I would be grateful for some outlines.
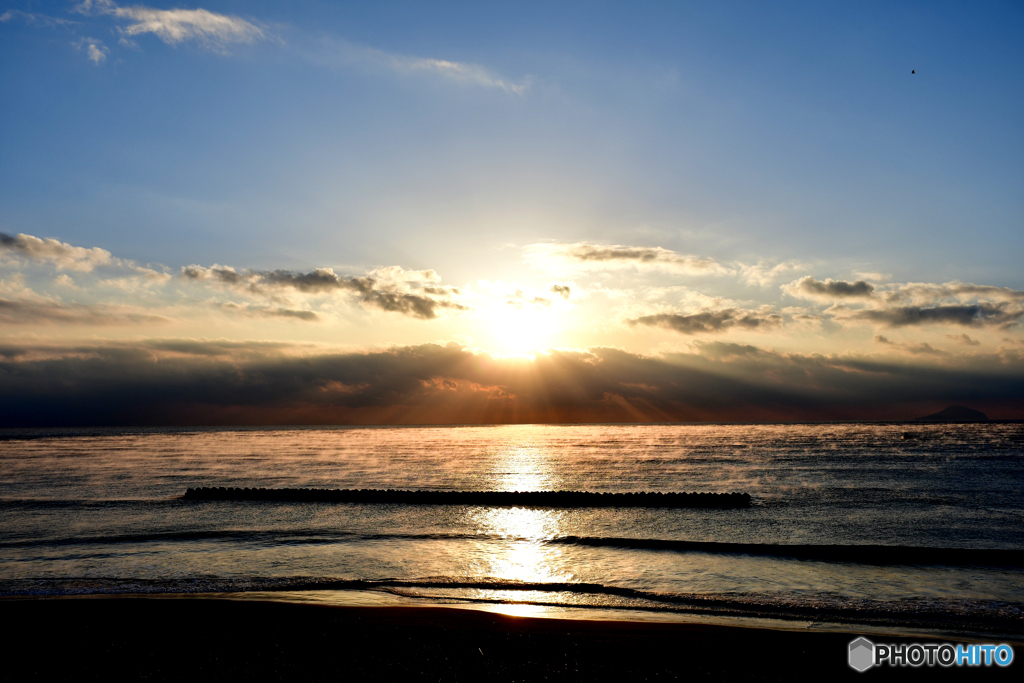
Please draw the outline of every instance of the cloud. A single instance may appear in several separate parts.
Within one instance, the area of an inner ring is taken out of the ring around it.
[[[1024,292],[1002,287],[955,282],[941,284],[929,283],[907,283],[878,287],[862,280],[853,283],[829,279],[820,281],[808,276],[783,286],[782,290],[787,294],[801,298],[832,302],[843,301],[868,307],[854,311],[846,304],[837,304],[827,311],[836,321],[849,320],[867,321],[890,327],[900,327],[930,325],[989,326],[1006,326],[1014,324],[1024,316]]]
[[[922,342],[920,343],[901,343],[892,341],[881,335],[875,335],[874,340],[876,343],[896,348],[911,354],[927,354],[937,356],[945,356],[949,354],[939,349],[934,348],[930,344]]]
[[[330,268],[318,268],[308,273],[298,273],[286,270],[261,271],[251,270],[237,271],[231,267],[216,265],[209,268],[193,265],[182,268],[182,278],[194,281],[211,281],[238,290],[261,296],[273,296],[276,291],[291,290],[311,295],[344,292],[354,295],[360,302],[369,307],[422,319],[436,319],[442,309],[465,311],[469,308],[451,299],[458,289],[434,286],[438,278],[433,271],[403,271],[399,266],[382,271],[390,279],[384,280],[369,276],[357,277],[341,277]],[[403,277],[417,272],[432,285],[425,286],[413,276]]]
[[[317,322],[321,318],[314,311],[290,309],[275,307],[255,306],[230,302],[214,304],[222,310],[250,317],[271,317],[288,318],[311,322]]]
[[[194,340],[160,340],[137,343],[108,343],[61,348],[6,345],[0,351],[0,426],[114,424],[419,424],[553,422],[639,422],[853,419],[905,419],[934,410],[935,404],[966,403],[1000,418],[1024,417],[1024,357],[985,357],[954,369],[917,359],[912,362],[884,362],[852,356],[782,354],[747,345],[712,342],[695,344],[696,352],[654,357],[605,348],[556,352],[532,360],[498,358],[454,344],[398,347],[369,353],[336,353],[280,344]]]
[[[783,292],[797,298],[816,299],[830,301],[840,299],[869,299],[873,297],[875,292],[875,287],[867,282],[862,280],[851,283],[839,280],[827,279],[823,281],[816,280],[813,276],[808,276],[782,286]]]
[[[714,311],[707,311],[691,314],[658,314],[642,316],[629,321],[634,324],[665,328],[687,335],[718,332],[737,327],[748,329],[775,327],[782,323],[782,318],[779,314],[754,312],[731,308]]]
[[[511,306],[517,310],[521,310],[527,305],[542,309],[552,306],[552,300],[548,298],[524,292],[522,289],[517,289],[513,292],[505,295],[505,304]]]
[[[81,289],[70,276],[66,274],[62,274],[53,279],[54,284],[60,287],[71,289]]]
[[[931,307],[908,306],[858,311],[848,316],[852,319],[874,322],[891,327],[899,327],[938,324],[949,324],[967,326],[1005,326],[1018,321],[1024,316],[1024,310],[1010,308],[1005,303],[999,304],[946,305]]]
[[[567,300],[571,297],[572,289],[570,286],[556,283],[552,283],[549,288],[549,291]]]
[[[414,72],[420,71],[437,74],[446,78],[467,84],[499,89],[516,94],[522,94],[528,86],[528,82],[516,83],[497,77],[484,67],[478,65],[431,58],[415,58],[381,53],[394,69],[401,71]]]
[[[305,53],[306,59],[315,64],[330,68],[365,66],[381,68],[404,75],[424,74],[433,76],[464,85],[497,89],[517,95],[523,95],[529,87],[529,78],[517,83],[496,75],[490,70],[480,65],[435,58],[408,56],[341,41],[328,40],[323,42],[319,49]]]
[[[71,44],[78,50],[84,50],[88,59],[92,61],[98,66],[105,60],[110,51],[101,40],[90,38],[83,38]]]
[[[142,287],[169,282],[171,276],[167,273],[149,267],[141,266],[130,260],[113,257],[109,251],[96,247],[91,248],[74,246],[52,238],[43,239],[25,234],[11,235],[0,232],[0,265],[6,260],[51,264],[59,271],[63,270],[90,273],[97,269],[113,269],[129,276],[99,281],[99,285],[134,291]],[[69,278],[58,278],[56,282],[64,286],[75,286]]]
[[[137,7],[116,8],[114,12],[118,18],[126,18],[134,22],[122,30],[126,36],[135,36],[152,33],[169,45],[176,45],[186,41],[194,41],[204,47],[218,51],[224,51],[228,45],[238,43],[249,44],[265,38],[264,32],[257,26],[240,18],[216,14],[202,9],[188,10],[182,9],[160,10],[137,6]]]
[[[203,9],[178,9],[162,10],[139,5],[128,7],[120,7],[110,0],[86,0],[75,8],[82,14],[104,14],[129,22],[127,26],[119,28],[120,33],[129,39],[138,35],[153,34],[167,44],[175,46],[187,41],[194,42],[203,47],[218,52],[226,52],[228,46],[234,44],[249,44],[268,38],[263,29],[239,17],[219,14]]]
[[[107,265],[115,262],[110,252],[96,247],[92,248],[76,247],[52,238],[42,239],[30,235],[20,234],[14,236],[0,232],[0,254],[5,253],[12,254],[31,260],[52,263],[59,270],[67,270],[89,272],[98,266]]]
[[[1024,291],[1015,290],[1010,288],[957,282],[941,283],[910,283],[893,285],[884,292],[884,297],[887,302],[908,302],[918,305],[934,304],[946,300],[956,300],[962,302],[978,301],[1013,302],[1024,302]]]
[[[618,245],[599,245],[581,242],[572,244],[548,243],[528,245],[525,249],[527,261],[536,266],[551,270],[559,270],[567,267],[606,271],[620,269],[653,269],[666,270],[693,275],[723,275],[734,271],[709,258],[684,255],[659,247],[637,247]]]
[[[119,306],[67,304],[54,301],[37,299],[21,300],[0,298],[0,320],[5,324],[22,325],[45,324],[62,324],[99,326],[164,323],[171,322],[166,317],[138,311],[137,309]]]
[[[854,275],[859,278],[876,282],[882,282],[891,279],[891,275],[875,271],[853,271]]]
[[[966,334],[946,334],[946,338],[968,346],[979,346],[981,342],[973,339]]]
[[[881,307],[897,304],[913,304],[909,307],[933,307],[944,302],[992,304],[990,303],[1024,303],[1024,292],[1010,288],[959,282],[937,283],[910,283],[876,286],[864,280],[853,282],[828,279],[821,281],[809,276],[782,286],[783,293],[799,298],[832,301],[842,300]]]
[[[76,22],[61,18],[26,12],[19,10],[8,10],[0,14],[0,22],[5,23],[18,19],[25,22],[25,23],[50,27],[74,25]]]
[[[159,9],[141,5],[121,6],[111,0],[83,0],[73,10],[81,14],[107,16],[125,24],[117,28],[122,45],[137,48],[136,37],[151,34],[172,47],[189,42],[225,55],[231,45],[252,44],[263,41],[281,41],[256,23],[237,16],[216,13],[205,9]],[[468,86],[496,89],[521,96],[529,88],[531,79],[527,76],[517,82],[500,76],[482,65],[445,59],[400,54],[342,41],[327,39],[315,48],[298,48],[299,55],[313,64],[330,68],[358,66],[378,68],[405,75],[423,74]],[[110,51],[98,41],[92,41],[83,47],[98,65]],[[0,20],[9,21],[17,16],[39,24],[43,19],[38,16],[12,10],[0,15]]]
[[[748,284],[765,287],[771,284],[785,273],[795,270],[806,268],[807,266],[801,262],[789,261],[770,266],[763,262],[754,265],[742,266],[740,269],[742,275],[742,279]]]

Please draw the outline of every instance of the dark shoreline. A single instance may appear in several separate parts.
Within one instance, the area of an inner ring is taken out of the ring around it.
[[[334,607],[303,604],[182,597],[127,597],[0,600],[0,613],[11,634],[6,643],[8,672],[17,671],[17,680],[109,680],[198,681],[213,680],[390,681],[677,680],[699,678],[719,680],[788,680],[829,677],[968,678],[979,676],[1011,681],[1017,662],[1008,667],[875,668],[861,675],[847,665],[847,648],[856,631],[781,630],[698,624],[518,618],[489,612],[441,607]],[[868,636],[872,641],[890,643],[929,642],[927,638]]]

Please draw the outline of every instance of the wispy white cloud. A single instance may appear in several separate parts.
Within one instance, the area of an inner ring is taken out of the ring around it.
[[[516,83],[503,79],[494,75],[487,69],[479,65],[429,58],[414,58],[395,55],[389,55],[396,69],[412,72],[418,71],[438,74],[444,77],[471,85],[496,88],[517,94],[522,94],[528,86],[528,81]]]
[[[122,30],[128,37],[152,33],[168,44],[175,45],[191,40],[207,48],[222,51],[229,45],[234,43],[251,44],[266,37],[261,28],[241,18],[216,14],[203,9],[189,10],[180,9],[160,10],[142,7],[116,8],[115,15],[120,18],[126,18],[134,22]]]
[[[105,14],[130,23],[118,29],[129,41],[133,37],[151,33],[169,45],[177,45],[189,41],[211,50],[224,53],[231,44],[249,44],[269,38],[263,29],[249,21],[236,16],[219,14],[203,9],[175,9],[163,10],[139,5],[128,7],[120,7],[110,0],[85,0],[76,7],[77,11],[84,14]]]
[[[178,8],[160,9],[142,5],[120,6],[112,0],[83,0],[73,7],[72,11],[88,17],[107,17],[119,23],[115,30],[119,37],[118,44],[139,50],[137,38],[151,34],[166,44],[174,46],[191,43],[220,54],[228,54],[231,46],[268,41],[284,44],[282,40],[254,21],[201,8],[189,9]],[[529,88],[530,78],[525,76],[517,81],[506,78],[479,64],[390,52],[367,46],[330,38],[322,41],[315,47],[309,47],[313,41],[300,38],[292,48],[309,63],[328,68],[346,68],[381,69],[402,75],[432,77],[466,86],[495,89],[518,95],[522,94]],[[111,52],[101,41],[91,38],[83,38],[74,44],[96,64],[102,63]],[[9,9],[0,16],[0,21],[5,22],[20,18],[28,23],[71,24],[77,23]]]
[[[17,10],[8,10],[0,14],[0,23],[6,23],[15,20],[21,20],[28,24],[47,26],[51,27],[71,25],[77,23],[70,20]]]
[[[522,94],[529,88],[529,79],[523,79],[518,83],[501,77],[481,65],[433,58],[418,57],[389,52],[366,46],[333,40],[324,42],[319,50],[305,52],[305,57],[310,61],[319,65],[331,68],[361,66],[382,68],[405,75],[421,74],[434,76],[465,85],[497,89],[516,94]]]
[[[789,272],[806,268],[806,265],[797,261],[788,261],[772,265],[762,262],[753,265],[743,266],[740,268],[743,280],[748,284],[766,287],[770,285],[780,277]]]

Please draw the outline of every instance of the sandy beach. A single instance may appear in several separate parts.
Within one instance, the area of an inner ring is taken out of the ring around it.
[[[237,680],[366,681],[705,680],[778,680],[854,678],[975,678],[1010,680],[1019,666],[966,668],[873,669],[861,675],[849,668],[845,659],[850,633],[777,630],[671,623],[652,623],[522,618],[486,612],[442,607],[340,607],[196,598],[91,597],[83,598],[3,600],[3,622],[15,627],[6,644],[9,671],[18,671],[18,680],[127,680],[174,681]]]

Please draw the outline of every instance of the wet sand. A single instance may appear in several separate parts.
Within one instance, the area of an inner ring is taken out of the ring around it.
[[[5,640],[7,680],[286,681],[415,681],[782,680],[861,678],[1016,680],[1020,663],[1004,668],[876,668],[860,674],[847,666],[847,645],[855,636],[848,633],[773,630],[705,625],[521,618],[486,612],[439,607],[340,607],[195,598],[109,598],[0,600],[0,615],[10,635]],[[900,642],[893,638],[871,637],[875,642]]]

